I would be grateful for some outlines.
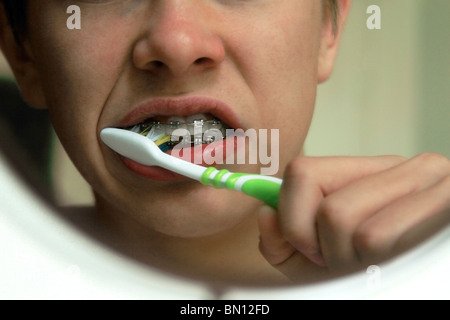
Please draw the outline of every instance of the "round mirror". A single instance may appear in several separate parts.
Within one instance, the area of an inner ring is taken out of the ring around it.
[[[0,19],[2,49],[12,64],[18,81],[3,56],[0,61],[1,243],[11,243],[2,253],[5,258],[0,282],[9,290],[0,295],[6,297],[86,297],[137,298],[162,299],[448,298],[448,293],[440,285],[448,279],[448,198],[443,194],[434,203],[429,196],[413,206],[439,206],[439,219],[420,223],[434,231],[416,245],[389,259],[360,265],[360,269],[326,275],[312,267],[300,274],[300,282],[283,265],[294,253],[284,254],[283,264],[273,259],[266,244],[260,252],[257,225],[230,239],[229,246],[217,241],[226,230],[239,230],[239,225],[228,221],[248,221],[237,214],[257,207],[243,195],[220,190],[203,195],[192,183],[142,182],[143,173],[128,163],[127,168],[141,176],[134,179],[119,166],[119,157],[100,143],[93,143],[79,128],[97,129],[112,125],[126,127],[148,121],[176,123],[167,110],[186,109],[176,117],[203,116],[217,125],[216,116],[221,118],[224,128],[256,122],[255,118],[270,120],[280,133],[280,140],[270,146],[278,146],[280,171],[288,168],[285,158],[291,159],[298,148],[307,157],[316,159],[336,156],[343,159],[350,155],[361,158],[395,154],[411,160],[423,153],[439,155],[439,164],[449,157],[450,117],[448,20],[449,1],[437,1],[432,6],[419,0],[372,5],[371,1],[353,1],[343,34],[339,38],[339,54],[333,53],[336,38],[323,36],[335,34],[323,26],[321,48],[329,49],[321,58],[332,62],[333,75],[326,64],[320,65],[314,112],[300,114],[295,108],[279,117],[278,109],[266,102],[288,104],[291,99],[303,99],[293,84],[280,78],[253,100],[248,97],[267,85],[262,70],[272,74],[274,69],[306,86],[302,79],[291,72],[288,63],[309,58],[305,53],[299,59],[284,59],[290,54],[278,48],[273,59],[258,53],[266,46],[254,40],[258,36],[271,38],[279,47],[295,29],[283,22],[287,19],[274,20],[281,15],[263,14],[269,12],[269,5],[239,4],[240,15],[245,10],[257,10],[253,17],[264,32],[256,32],[246,19],[239,19],[238,9],[228,3],[227,10],[207,5],[199,13],[229,14],[223,26],[205,19],[201,29],[199,21],[186,18],[178,22],[189,23],[189,28],[168,31],[197,34],[201,42],[180,42],[183,45],[195,44],[197,50],[185,51],[169,46],[165,37],[157,37],[159,29],[131,32],[131,28],[149,9],[147,1],[114,1],[105,5],[79,4],[71,11],[53,9],[49,0],[41,9],[51,11],[55,20],[41,20],[35,13],[29,17],[43,23],[29,33],[36,59],[43,63],[35,71],[41,76],[45,99],[30,88],[15,55],[5,44],[9,30]],[[109,19],[120,17],[121,30],[131,33],[120,38],[129,40],[130,48],[121,54],[107,48],[126,46],[117,36],[96,24],[101,20],[114,30]],[[141,102],[155,91],[160,97],[176,92],[177,97],[200,91],[203,97],[183,98],[184,104],[166,100],[163,107]],[[202,29],[205,25],[229,31],[246,25],[246,33],[231,32],[236,37],[213,36]],[[87,107],[103,95],[112,106],[109,113]],[[153,201],[165,215],[140,215],[141,208]],[[320,266],[327,273],[327,262],[300,257],[297,264]],[[42,108],[41,101],[67,102],[67,108]],[[120,206],[121,212],[134,212],[127,223],[116,211],[109,216],[104,213]],[[127,103],[139,105],[138,111],[127,113],[118,107]],[[233,48],[254,52],[255,60],[234,53]],[[164,6],[165,20],[180,17],[169,10],[183,10]],[[448,176],[444,164],[437,174],[444,184]],[[204,97],[216,92],[228,105]],[[302,26],[311,23],[305,15],[292,21]],[[391,196],[391,185],[380,191],[380,198]],[[105,32],[95,43],[90,29]],[[284,33],[269,27],[270,23],[281,23]],[[193,251],[193,239],[207,239]],[[62,27],[53,33],[44,31],[62,22]],[[226,260],[239,251],[244,260]],[[82,114],[74,112],[73,105],[84,105]],[[176,205],[180,198],[186,206],[185,212]],[[68,119],[74,119],[74,129],[67,129]],[[227,217],[220,207],[233,208]],[[142,193],[143,185],[156,192]],[[291,139],[290,130],[303,139]],[[68,289],[57,291],[62,281]],[[32,109],[24,100],[37,104]],[[228,83],[219,80],[237,77]],[[71,45],[79,50],[64,50]],[[277,115],[264,118],[270,111]],[[425,175],[421,182],[436,174]],[[240,250],[248,245],[253,251]],[[236,21],[225,28],[226,21]],[[295,146],[295,141],[302,141],[302,146]],[[127,89],[134,94],[122,95]]]

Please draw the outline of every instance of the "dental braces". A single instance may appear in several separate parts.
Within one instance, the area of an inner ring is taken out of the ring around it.
[[[210,120],[195,120],[191,122],[171,121],[167,123],[162,123],[158,121],[145,121],[131,127],[127,128],[127,130],[143,135],[155,142],[158,147],[165,152],[170,150],[180,144],[184,146],[195,146],[205,144],[210,144],[219,141],[224,140],[226,133],[226,129],[219,119],[214,119]]]

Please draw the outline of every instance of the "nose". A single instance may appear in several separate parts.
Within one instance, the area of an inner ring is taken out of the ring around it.
[[[225,58],[225,49],[221,38],[214,30],[214,16],[202,2],[195,3],[184,0],[163,0],[155,1],[146,24],[145,35],[141,37],[135,45],[133,53],[133,58],[135,66],[140,69],[149,71],[157,75],[167,75],[178,76],[194,72],[200,72],[218,66]]]

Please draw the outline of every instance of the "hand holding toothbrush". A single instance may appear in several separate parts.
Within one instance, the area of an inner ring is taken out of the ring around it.
[[[269,205],[260,209],[259,220],[261,236],[260,249],[264,257],[290,279],[305,281],[305,271],[310,277],[311,281],[338,274],[354,271],[385,260],[407,249],[423,240],[430,234],[450,222],[450,161],[441,155],[425,154],[410,160],[401,157],[319,158],[300,157],[292,161],[285,171],[282,187],[280,179],[255,175],[236,174],[198,166],[170,156],[160,151],[152,141],[135,133],[117,129],[108,129],[102,133],[102,139],[116,151],[142,164],[157,165],[218,188],[227,187],[241,191],[264,201]]]
[[[289,278],[294,281],[298,279],[303,281],[307,272],[313,279],[364,269],[373,264],[377,264],[414,246],[450,222],[450,161],[443,156],[435,154],[424,154],[409,160],[401,157],[321,158],[300,157],[292,162],[285,171],[277,212],[266,207],[261,210],[259,220],[261,236],[260,249],[265,258]]]

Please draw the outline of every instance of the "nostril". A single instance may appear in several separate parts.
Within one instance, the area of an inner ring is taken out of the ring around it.
[[[165,68],[166,65],[161,61],[157,60],[154,60],[147,64],[147,65],[146,69],[153,72],[162,72]]]
[[[192,71],[197,68],[199,70],[204,69],[208,69],[214,66],[215,64],[214,60],[210,58],[206,57],[202,57],[195,60],[191,60],[190,64],[183,61],[178,60],[167,63],[162,60],[158,60],[156,59],[151,61],[147,64],[145,68],[149,71],[154,72],[160,74],[165,74],[166,72],[170,72],[173,74],[180,74],[188,71],[192,67],[193,67]]]
[[[206,65],[212,62],[211,59],[204,57],[197,59],[195,62],[196,65]]]
[[[164,65],[164,63],[160,61],[152,61],[152,63],[150,63],[154,66],[152,67],[158,68],[158,69],[163,67]]]

